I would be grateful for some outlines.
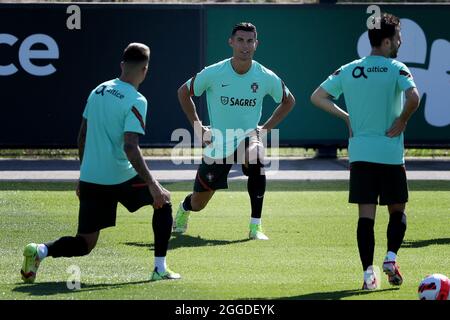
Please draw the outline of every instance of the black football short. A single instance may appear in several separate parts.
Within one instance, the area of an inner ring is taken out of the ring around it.
[[[79,216],[78,233],[85,234],[95,232],[108,227],[115,226],[116,220],[117,205],[119,202],[126,207],[128,211],[133,212],[146,205],[153,204],[153,199],[147,185],[138,175],[131,179],[120,184],[114,185],[102,185],[80,181],[80,201]]]
[[[234,153],[227,158],[215,160],[210,158],[204,157],[202,159],[202,163],[199,165],[195,179],[194,186],[194,191],[197,192],[212,191],[220,189],[228,189],[228,176],[233,164],[246,162],[244,160],[244,154],[239,154],[239,148]],[[244,151],[248,146],[248,138],[244,139],[245,146]],[[242,170],[245,175],[248,175],[247,169],[246,171],[243,164],[242,166]],[[263,168],[264,164],[258,161],[257,165],[261,168]]]
[[[404,165],[393,165],[358,161],[350,163],[350,183],[349,202],[361,204],[375,204],[386,205],[404,203],[408,202],[408,188],[406,174]]]
[[[212,159],[204,159],[203,157],[202,162],[199,166],[195,179],[194,186],[194,191],[197,192],[211,191],[221,189],[227,189],[228,185],[227,180],[232,164],[227,164],[224,159],[222,163],[212,163],[207,161]]]

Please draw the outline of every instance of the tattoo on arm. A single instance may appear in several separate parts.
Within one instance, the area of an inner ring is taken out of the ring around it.
[[[128,159],[141,178],[148,184],[152,184],[156,182],[155,181],[150,172],[146,164],[139,147],[139,137],[137,133],[127,132],[124,135],[124,150],[126,154]]]

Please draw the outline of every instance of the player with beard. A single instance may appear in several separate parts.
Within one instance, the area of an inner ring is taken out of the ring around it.
[[[400,22],[398,18],[390,14],[384,13],[373,21],[375,28],[367,30],[372,49],[370,56],[351,62],[339,68],[313,92],[311,100],[314,105],[344,120],[349,128],[349,143],[348,148],[350,167],[350,179],[349,202],[358,204],[359,216],[357,231],[357,242],[364,273],[363,290],[371,290],[379,288],[379,282],[372,266],[375,246],[374,225],[377,205],[387,205],[390,216],[387,228],[387,251],[383,264],[383,271],[387,274],[390,285],[401,285],[403,280],[396,259],[406,231],[406,220],[405,207],[408,200],[408,189],[404,161],[404,142],[403,133],[411,116],[419,106],[419,95],[409,69],[401,62],[394,60],[401,44]],[[348,114],[333,102],[332,98],[336,99],[344,93]],[[404,91],[406,100],[402,101]]]

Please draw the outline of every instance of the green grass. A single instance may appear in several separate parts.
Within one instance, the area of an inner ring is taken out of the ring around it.
[[[98,245],[89,256],[76,258],[46,259],[41,265],[36,283],[31,285],[22,284],[19,273],[24,245],[30,242],[43,242],[76,232],[78,204],[72,183],[0,183],[0,299],[250,299],[368,299],[372,300],[417,299],[417,287],[422,277],[430,273],[450,274],[449,236],[450,182],[411,181],[408,209],[408,230],[399,258],[405,280],[401,289],[392,289],[383,274],[381,291],[361,293],[362,273],[356,243],[357,207],[347,203],[347,182],[303,182],[269,182],[265,201],[263,220],[269,241],[248,241],[249,203],[244,182],[232,182],[228,191],[218,191],[204,212],[192,214],[188,234],[172,238],[168,259],[169,266],[184,277],[179,281],[147,282],[153,263],[153,234],[151,230],[151,211],[148,206],[131,215],[119,205],[117,227],[102,230]],[[380,208],[376,222],[376,247],[374,263],[380,266],[385,252],[385,236],[388,216],[385,208]],[[175,208],[191,188],[192,183],[172,183],[165,186],[171,191]],[[71,275],[65,271],[72,265],[78,265],[81,271],[81,290],[73,291],[67,289],[66,282]]]

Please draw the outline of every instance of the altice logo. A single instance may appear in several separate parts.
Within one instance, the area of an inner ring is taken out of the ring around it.
[[[422,99],[426,96],[424,111],[425,119],[431,126],[440,127],[450,125],[450,42],[445,39],[438,39],[432,42],[429,54],[428,65],[426,65],[428,49],[426,36],[423,30],[415,21],[408,19],[401,19],[401,24],[402,44],[399,50],[397,59],[407,65],[410,69],[420,93],[422,94]],[[362,57],[367,56],[371,50],[367,32],[365,32],[359,38],[357,45],[358,56]],[[410,63],[415,66],[409,66]]]

